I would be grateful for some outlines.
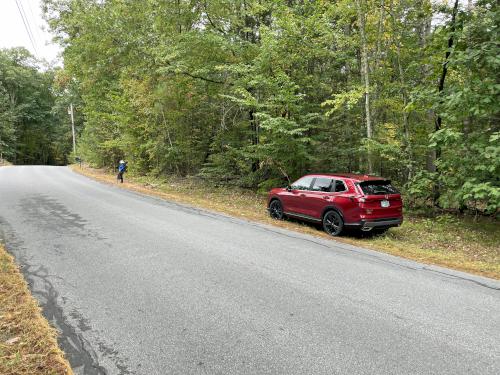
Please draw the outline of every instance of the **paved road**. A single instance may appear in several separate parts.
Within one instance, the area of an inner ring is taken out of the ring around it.
[[[36,296],[43,303],[45,315],[63,332],[62,344],[78,374],[490,374],[500,374],[500,282],[433,267],[337,243],[182,206],[97,183],[61,167],[0,167],[0,236],[21,264]]]

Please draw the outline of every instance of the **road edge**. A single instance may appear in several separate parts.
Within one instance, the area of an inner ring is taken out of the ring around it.
[[[412,269],[416,271],[427,271],[447,277],[464,280],[494,290],[500,290],[500,280],[466,272],[433,264],[424,263],[411,259],[388,253],[335,240],[334,238],[328,239],[273,225],[254,220],[245,219],[220,212],[207,209],[203,207],[193,205],[175,200],[171,200],[165,197],[159,192],[154,190],[150,191],[136,189],[128,184],[120,185],[114,184],[107,180],[95,178],[94,176],[85,173],[77,167],[70,166],[68,169],[77,175],[79,175],[98,183],[113,187],[118,190],[161,202],[175,205],[200,212],[210,215],[217,216],[258,227],[270,231],[291,237],[297,238],[325,246],[331,249],[340,249],[350,252],[356,252],[375,260],[381,261]]]
[[[32,295],[27,282],[24,278],[14,258],[0,241],[0,359],[0,373],[7,375],[36,373],[40,375],[70,375],[74,374],[64,353],[59,347],[57,342],[58,332],[47,320],[42,314],[42,310],[38,302]]]

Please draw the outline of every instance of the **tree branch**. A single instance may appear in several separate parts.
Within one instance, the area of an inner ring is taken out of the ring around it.
[[[185,75],[194,79],[199,79],[207,82],[219,84],[225,84],[225,82],[223,81],[212,80],[212,79],[201,76],[195,75],[188,72],[178,72],[181,74]]]

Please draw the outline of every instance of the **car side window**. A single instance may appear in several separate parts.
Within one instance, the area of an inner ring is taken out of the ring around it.
[[[330,192],[332,191],[332,181],[334,181],[330,178],[317,177],[319,178],[316,178],[312,188],[313,191]]]
[[[347,191],[347,188],[344,182],[345,181],[340,180],[336,180],[335,183],[335,187],[334,191],[337,192],[342,192]]]
[[[312,180],[313,182],[313,177],[306,176],[301,178],[292,184],[291,187],[294,190],[309,190],[311,186]]]

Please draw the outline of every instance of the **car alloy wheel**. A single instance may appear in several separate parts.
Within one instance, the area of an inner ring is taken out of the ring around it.
[[[324,215],[323,222],[324,231],[333,236],[335,236],[339,235],[342,231],[344,225],[343,220],[339,213],[335,211],[329,211]]]
[[[269,209],[270,216],[274,219],[280,220],[283,219],[284,215],[283,214],[283,210],[281,202],[277,200],[273,200],[270,204]]]

